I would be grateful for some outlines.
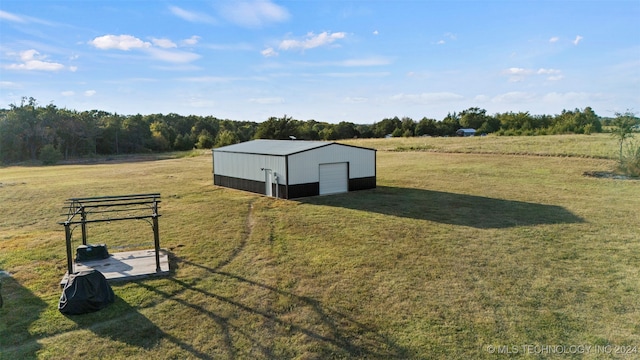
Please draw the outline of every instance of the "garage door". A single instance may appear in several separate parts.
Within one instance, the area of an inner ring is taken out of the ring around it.
[[[320,195],[348,192],[348,167],[346,162],[342,163],[320,164],[320,178],[319,191]]]

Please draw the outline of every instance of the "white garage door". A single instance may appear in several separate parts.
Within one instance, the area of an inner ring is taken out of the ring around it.
[[[320,164],[319,168],[320,174],[320,178],[319,191],[320,195],[348,192],[348,171],[347,162],[342,163]]]

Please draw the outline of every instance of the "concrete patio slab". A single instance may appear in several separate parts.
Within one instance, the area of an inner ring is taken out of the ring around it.
[[[160,269],[156,269],[155,249],[143,250],[113,253],[106,259],[79,262],[75,262],[74,267],[75,272],[87,271],[93,269],[101,272],[108,281],[123,281],[141,278],[151,276],[161,276],[169,274],[169,261],[167,252],[161,249],[159,253],[160,263]],[[66,285],[68,278],[68,273],[66,273],[60,283],[61,286]]]

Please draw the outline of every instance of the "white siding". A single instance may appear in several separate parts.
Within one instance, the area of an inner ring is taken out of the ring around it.
[[[214,170],[214,174],[219,175],[265,182],[265,175],[263,169],[270,169],[278,174],[278,182],[281,184],[286,184],[285,156],[280,156],[260,155],[223,152],[219,152],[213,151]]]
[[[289,158],[289,185],[320,182],[318,168],[319,164],[328,163],[349,162],[349,178],[353,178],[370,177],[375,176],[375,151],[371,150],[337,144],[331,144],[331,145],[291,155]]]

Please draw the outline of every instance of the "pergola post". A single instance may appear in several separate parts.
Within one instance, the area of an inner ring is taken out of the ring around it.
[[[86,212],[84,206],[82,206],[81,209],[81,223],[82,237],[82,241],[83,245],[87,245],[87,235],[86,220],[87,220],[86,216]]]
[[[64,225],[65,229],[66,245],[67,259],[67,263],[68,275],[70,276],[73,272],[72,247],[71,249],[71,238],[72,236],[70,228],[70,223],[65,221]]]
[[[153,210],[152,224],[154,235],[155,256],[156,264],[156,272],[161,272],[160,259],[160,253],[159,255],[160,249],[159,231],[158,212],[158,206],[157,201],[154,197]]]

